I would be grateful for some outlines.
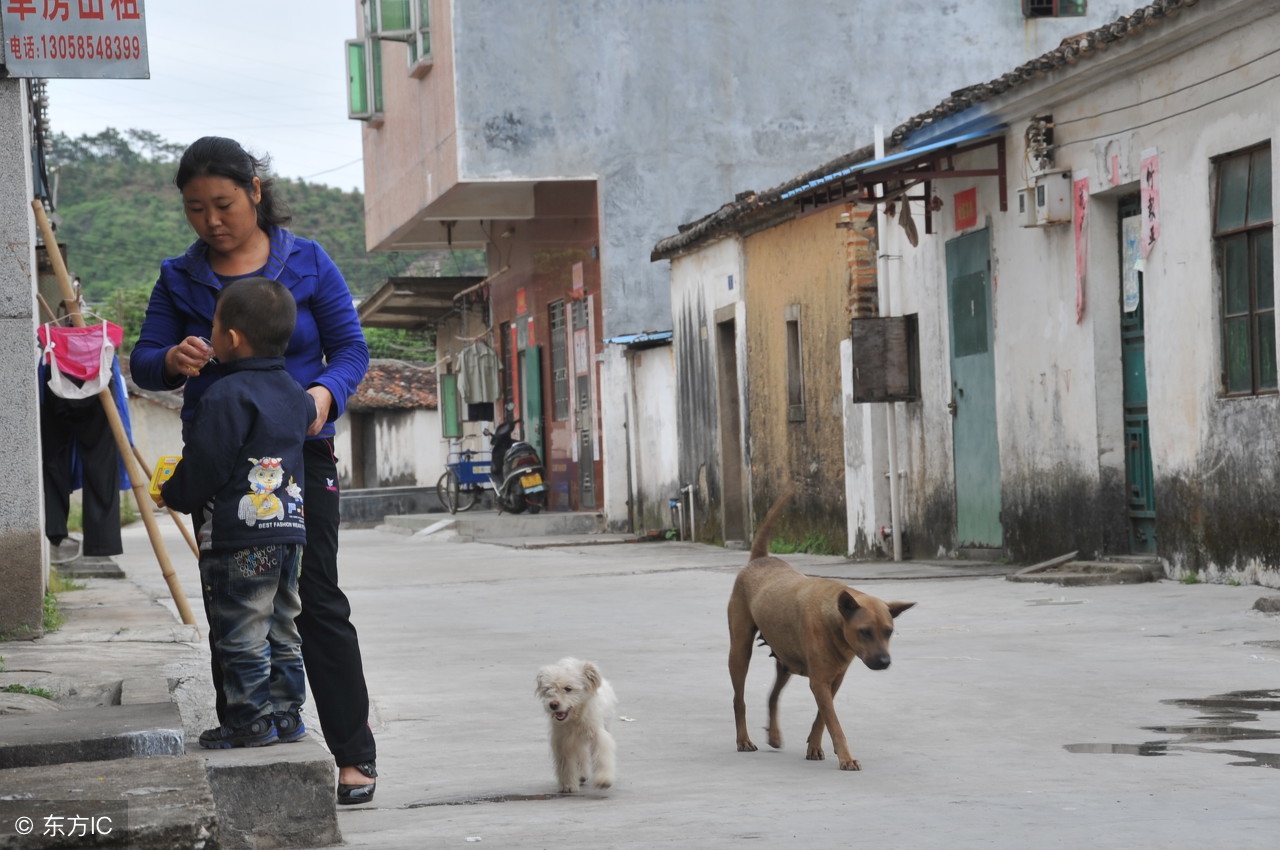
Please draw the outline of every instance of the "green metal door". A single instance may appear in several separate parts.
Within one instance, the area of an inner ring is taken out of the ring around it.
[[[1140,245],[1142,218],[1138,195],[1123,200],[1119,207],[1120,230],[1120,254],[1122,290],[1121,331],[1127,498],[1127,512],[1130,552],[1135,553],[1154,553],[1156,548],[1154,490],[1150,442],[1145,361],[1145,328]]]
[[[956,511],[956,542],[961,547],[1002,548],[1004,540],[1000,517],[1002,507],[999,452],[997,437],[991,299],[989,233],[984,229],[951,240],[946,246],[949,316],[950,320],[953,433]]]

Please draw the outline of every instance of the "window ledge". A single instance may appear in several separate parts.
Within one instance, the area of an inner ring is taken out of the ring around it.
[[[429,72],[433,65],[433,60],[432,56],[425,56],[409,68],[409,75],[415,79],[423,79]]]

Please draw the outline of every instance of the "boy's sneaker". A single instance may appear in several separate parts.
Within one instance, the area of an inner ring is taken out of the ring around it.
[[[202,732],[199,738],[199,746],[208,749],[221,749],[245,747],[261,747],[277,743],[279,738],[271,716],[266,716],[257,719],[248,725],[240,728],[232,728],[224,725]]]
[[[287,712],[274,712],[273,719],[279,743],[292,743],[300,740],[307,735],[307,730],[301,718],[299,710],[295,709]]]

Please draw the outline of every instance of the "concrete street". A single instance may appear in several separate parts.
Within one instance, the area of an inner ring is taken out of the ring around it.
[[[379,749],[376,803],[338,811],[346,847],[649,848],[653,847],[1130,848],[1275,847],[1280,807],[1280,619],[1252,609],[1268,588],[1170,582],[1073,588],[1005,581],[1010,566],[953,563],[851,563],[837,557],[789,557],[804,572],[840,577],[877,597],[918,602],[898,620],[891,669],[873,673],[856,661],[835,704],[862,771],[841,772],[826,741],[827,761],[806,761],[804,739],[815,710],[806,679],[794,677],[782,698],[783,750],[769,750],[762,731],[773,666],[766,649],[757,648],[749,680],[748,719],[759,753],[735,751],[724,605],[745,553],[677,542],[591,545],[515,548],[522,541],[460,542],[448,531],[429,535],[350,528],[342,536],[342,572],[361,636]],[[536,669],[567,654],[596,661],[619,695],[619,782],[608,792],[558,795],[547,745],[547,725],[533,691]],[[141,525],[125,529],[127,579],[162,601],[169,596]],[[202,615],[192,554],[164,519],[169,550],[198,617]],[[184,718],[199,724],[202,649],[196,644],[185,664]]]

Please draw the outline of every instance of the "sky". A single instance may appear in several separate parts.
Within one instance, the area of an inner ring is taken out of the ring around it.
[[[347,118],[344,41],[357,36],[357,3],[353,0],[148,0],[145,5],[150,78],[135,80],[48,80],[50,130],[74,137],[95,134],[107,128],[148,130],[183,146],[206,134],[233,137],[254,155],[268,154],[275,174],[348,190],[363,189],[361,122]]]

